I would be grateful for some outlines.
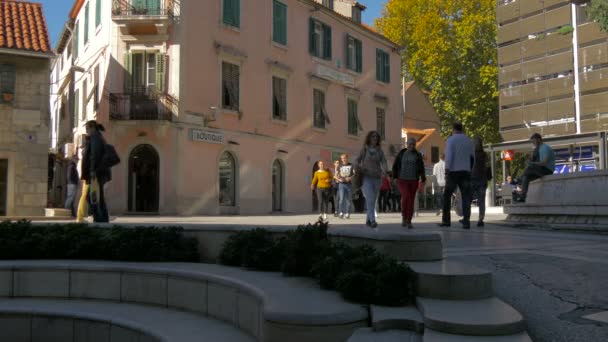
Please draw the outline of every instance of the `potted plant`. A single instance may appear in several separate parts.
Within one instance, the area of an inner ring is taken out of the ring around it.
[[[2,93],[3,101],[6,102],[12,102],[14,98],[14,93],[9,91],[5,91]]]

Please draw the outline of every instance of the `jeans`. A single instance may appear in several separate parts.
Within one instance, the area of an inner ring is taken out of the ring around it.
[[[97,203],[91,203],[91,208],[92,206],[93,212],[94,222],[106,223],[109,222],[109,216],[106,204],[104,192],[104,187],[105,183],[106,183],[104,179],[97,179],[98,184],[99,184],[98,188]],[[91,189],[93,185],[91,183],[89,189]]]
[[[76,217],[76,215],[75,200],[78,187],[78,185],[76,184],[67,184],[67,195],[64,207],[65,209],[69,209],[72,217]]]
[[[486,210],[485,204],[487,184],[487,180],[477,179],[472,179],[471,182],[472,194],[472,198],[477,199],[479,210],[479,221],[483,221],[485,217],[485,208]]]
[[[451,198],[457,187],[460,189],[462,196],[463,221],[466,225],[470,224],[471,200],[471,187],[470,172],[464,171],[456,171],[454,172],[448,172],[446,179],[446,185],[443,196],[443,210],[442,223],[449,225],[451,220],[450,214]]]
[[[435,200],[436,205],[437,209],[442,209],[443,205],[443,195],[445,187],[446,186],[439,186],[434,190],[436,190],[434,194]]]
[[[363,176],[363,183],[361,189],[365,198],[367,217],[367,221],[371,222],[375,222],[375,208],[378,197],[381,184],[381,178],[376,178],[367,176]]]
[[[398,179],[398,184],[401,194],[402,217],[407,223],[411,223],[412,218],[414,213],[414,208],[416,197],[416,193],[418,186],[418,180],[406,180]]]
[[[391,210],[390,193],[390,189],[388,190],[380,190],[379,199],[379,211],[384,212],[390,211]]]
[[[332,189],[331,187],[329,188],[317,188],[316,190],[319,203],[319,210],[320,214],[326,214],[328,213],[329,201],[331,196],[332,198]]]
[[[529,183],[534,180],[538,179],[546,175],[553,174],[553,170],[549,170],[549,169],[543,166],[537,165],[528,165],[524,171],[522,177],[522,195],[525,199],[528,189]]]
[[[351,210],[352,185],[349,183],[339,183],[338,191],[339,197],[339,212],[345,214],[350,214]]]

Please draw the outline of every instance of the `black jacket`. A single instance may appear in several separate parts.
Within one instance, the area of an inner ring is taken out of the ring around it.
[[[68,165],[67,170],[67,183],[70,184],[79,184],[79,177],[76,163],[72,160],[71,160]]]
[[[91,172],[96,172],[96,177],[105,182],[111,180],[111,172],[109,168],[100,167],[103,156],[106,142],[100,132],[95,132],[89,136],[89,142],[85,149],[83,156],[83,171],[82,178],[90,184],[91,178]]]
[[[403,148],[398,154],[394,162],[392,169],[393,177],[398,180],[400,174],[401,168],[401,160],[403,155],[407,150],[407,148]],[[417,172],[418,176],[422,182],[426,182],[426,179],[424,163],[422,155],[415,149],[417,156]]]

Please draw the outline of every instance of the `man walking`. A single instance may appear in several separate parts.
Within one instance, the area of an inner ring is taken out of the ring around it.
[[[445,187],[446,183],[445,178],[445,154],[440,154],[440,161],[435,164],[433,168],[433,189],[436,205],[438,209],[436,214],[437,216],[441,214],[443,205],[443,194]]]
[[[471,139],[464,135],[463,130],[463,125],[459,122],[453,123],[453,134],[447,139],[446,146],[446,156],[445,167],[446,183],[443,196],[443,213],[441,227],[450,227],[451,224],[450,211],[451,198],[457,186],[460,190],[462,195],[463,207],[463,219],[462,224],[464,229],[470,229],[471,195],[471,170],[474,163],[474,145]]]
[[[541,135],[538,133],[534,133],[530,139],[535,148],[532,157],[522,175],[522,193],[517,201],[524,202],[527,194],[529,183],[546,175],[553,174],[555,167],[555,158],[554,151],[547,145],[543,143]]]
[[[68,164],[67,171],[67,193],[66,200],[64,205],[65,209],[69,209],[72,217],[76,217],[76,213],[75,202],[76,194],[78,190],[78,185],[80,181],[80,178],[78,174],[76,162],[77,156],[73,155]]]

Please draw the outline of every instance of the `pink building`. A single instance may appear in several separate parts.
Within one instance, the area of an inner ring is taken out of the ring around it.
[[[212,0],[204,1],[136,0],[126,1],[77,0],[72,11],[73,35],[69,38],[81,53],[72,61],[85,72],[75,74],[74,99],[75,134],[81,134],[84,121],[95,118],[106,126],[105,138],[115,146],[124,161],[113,169],[113,179],[107,190],[111,214],[146,212],[183,215],[228,214],[265,214],[275,211],[298,213],[310,212],[312,208],[309,186],[314,163],[320,159],[330,162],[343,152],[355,156],[362,146],[366,131],[378,130],[384,135],[387,156],[398,150],[401,143],[402,109],[399,47],[382,36],[360,24],[360,12],[365,7],[355,1],[269,0]],[[88,43],[82,41],[88,33]]]

